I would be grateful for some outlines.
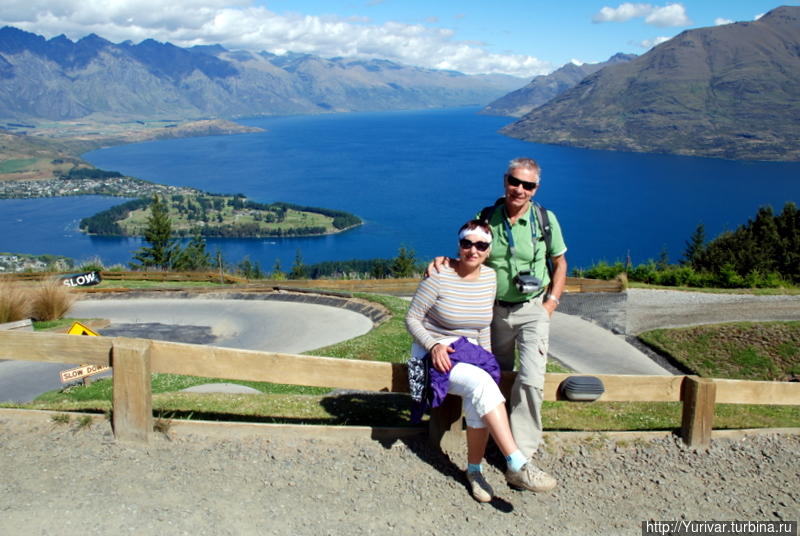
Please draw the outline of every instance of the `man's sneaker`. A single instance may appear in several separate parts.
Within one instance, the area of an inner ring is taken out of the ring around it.
[[[536,492],[544,492],[552,490],[558,482],[551,476],[538,468],[529,461],[518,471],[507,470],[505,474],[507,482],[514,487],[521,488]]]
[[[486,502],[490,502],[494,494],[493,490],[484,477],[482,473],[478,472],[468,472],[465,474],[470,485],[472,496],[479,502],[485,503]]]

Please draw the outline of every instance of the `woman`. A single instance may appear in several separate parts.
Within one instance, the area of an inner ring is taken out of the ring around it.
[[[498,387],[500,377],[499,366],[491,353],[490,330],[496,283],[495,272],[482,264],[490,252],[492,237],[490,226],[479,220],[473,220],[463,225],[459,231],[459,259],[421,281],[406,316],[406,325],[414,340],[409,368],[413,396],[419,376],[411,372],[426,367],[427,355],[430,360],[430,387],[432,391],[432,407],[438,405],[445,394],[455,394],[462,398],[467,427],[467,477],[473,497],[480,502],[490,502],[494,492],[482,474],[482,461],[490,433],[507,461],[506,479],[512,485],[534,491],[542,491],[540,486],[534,486],[535,468],[529,467],[511,435],[504,398]]]

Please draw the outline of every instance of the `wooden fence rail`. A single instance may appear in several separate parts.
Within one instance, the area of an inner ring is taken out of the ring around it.
[[[17,331],[0,331],[0,359],[113,366],[113,425],[116,438],[147,442],[152,430],[152,399],[150,383],[152,373],[168,373],[206,377],[388,392],[409,392],[405,365],[379,362],[263,352],[141,339],[72,336],[60,334]],[[686,376],[596,375],[604,382],[605,390],[599,401],[624,401],[682,402],[684,408],[681,429],[682,439],[692,446],[706,446],[710,440],[715,403],[787,405],[800,405],[800,383],[708,379]],[[431,437],[440,445],[460,438],[460,405],[455,412],[452,406],[444,408],[431,419]],[[548,373],[546,377],[544,398],[550,401],[563,399],[558,387],[570,374]],[[503,374],[502,388],[507,391],[513,381],[515,372]]]
[[[160,272],[132,271],[128,272],[102,271],[101,278],[105,281],[123,281],[140,280],[166,282],[200,282],[251,285],[259,287],[291,287],[309,289],[325,289],[346,292],[370,292],[393,295],[413,295],[419,283],[420,278],[359,279],[271,280],[267,279],[251,280],[229,274],[221,274],[217,272]],[[573,293],[588,292],[621,292],[626,288],[627,282],[624,275],[613,280],[597,280],[584,278],[568,277],[564,291]],[[51,277],[60,277],[66,275],[62,273],[16,273],[12,274],[0,274],[0,280],[35,281]],[[87,287],[83,290],[91,292],[96,287]]]

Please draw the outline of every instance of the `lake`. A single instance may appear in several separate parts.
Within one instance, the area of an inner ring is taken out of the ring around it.
[[[478,108],[461,109],[255,118],[240,120],[244,124],[261,127],[266,132],[141,143],[102,149],[83,156],[98,167],[165,184],[190,186],[214,193],[243,193],[254,201],[267,203],[279,201],[344,210],[359,215],[365,225],[336,236],[283,239],[208,239],[209,251],[221,250],[228,262],[236,263],[246,256],[270,271],[278,258],[287,272],[299,250],[306,265],[320,261],[394,257],[402,245],[413,249],[419,259],[456,252],[455,229],[502,193],[502,175],[510,158],[530,155],[542,165],[542,185],[535,199],[556,213],[565,232],[570,266],[588,266],[599,260],[624,260],[629,254],[635,264],[657,258],[665,248],[671,261],[679,261],[691,232],[702,222],[709,238],[746,222],[761,205],[771,205],[778,213],[787,201],[797,201],[800,185],[800,163],[741,162],[678,156],[596,151],[523,142],[496,133],[510,118],[477,115]],[[78,220],[122,201],[110,197],[0,201],[0,252],[62,254],[81,260],[98,257],[107,265],[128,262],[142,242],[134,238],[87,237],[76,230]]]

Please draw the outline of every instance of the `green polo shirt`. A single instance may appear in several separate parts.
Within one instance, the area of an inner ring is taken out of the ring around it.
[[[507,217],[505,206],[497,206],[489,221],[493,234],[492,250],[485,263],[497,273],[497,285],[496,298],[507,302],[521,302],[540,294],[548,285],[550,281],[546,263],[546,246],[540,224],[537,219],[535,211],[527,210],[511,227],[516,254],[513,260],[509,247],[509,242],[504,221]],[[530,270],[533,275],[542,281],[541,290],[527,295],[519,292],[513,282],[515,275],[523,270]],[[563,255],[567,250],[559,223],[553,212],[547,210],[552,232],[552,246],[551,257]],[[531,215],[536,226],[536,242],[534,247],[531,230]]]

